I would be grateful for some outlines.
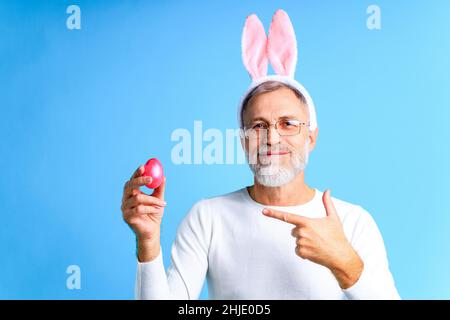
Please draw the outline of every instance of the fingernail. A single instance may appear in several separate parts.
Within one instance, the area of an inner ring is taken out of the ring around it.
[[[146,177],[145,180],[146,182],[150,183],[152,180],[152,178],[150,177]]]
[[[168,204],[167,203],[166,201],[163,201],[163,204],[164,206]]]
[[[263,215],[264,214],[268,214],[269,212],[269,210],[265,208],[262,210]]]

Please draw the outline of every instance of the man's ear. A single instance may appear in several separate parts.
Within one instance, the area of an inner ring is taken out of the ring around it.
[[[309,152],[313,152],[312,151],[315,147],[318,135],[319,128],[317,127],[313,130],[309,130],[308,136],[309,142]]]
[[[244,131],[241,127],[239,130],[239,135],[242,148],[245,153],[246,148],[245,144],[246,140]]]

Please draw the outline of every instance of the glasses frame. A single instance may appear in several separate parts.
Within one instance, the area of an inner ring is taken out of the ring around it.
[[[297,135],[301,133],[301,128],[304,127],[308,127],[310,126],[310,122],[300,122],[300,120],[296,119],[281,119],[275,122],[276,123],[268,124],[266,121],[265,123],[267,126],[267,128],[262,130],[266,130],[269,131],[272,126],[275,128],[279,136],[293,136]],[[278,128],[278,124],[282,121],[287,121],[285,120],[294,121],[298,121],[299,123],[299,129],[297,133],[291,134],[281,134]],[[246,138],[250,138],[250,135],[247,133],[251,130],[257,130],[250,128],[248,128],[244,126],[243,131],[244,129],[244,135]]]

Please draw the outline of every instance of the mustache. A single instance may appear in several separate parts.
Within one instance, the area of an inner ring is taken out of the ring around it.
[[[268,153],[281,152],[294,152],[297,151],[293,148],[289,146],[285,145],[278,145],[270,147],[266,145],[265,145],[258,147],[258,155],[267,155]]]

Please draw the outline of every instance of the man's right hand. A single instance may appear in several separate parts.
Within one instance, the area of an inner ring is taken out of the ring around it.
[[[142,262],[147,262],[153,260],[158,256],[160,248],[160,227],[166,204],[164,200],[164,193],[166,178],[164,177],[160,186],[154,190],[152,194],[148,195],[140,191],[140,187],[145,185],[151,183],[151,177],[146,177],[142,176],[145,170],[144,166],[140,166],[126,183],[124,187],[121,210],[125,221],[132,229],[136,235],[138,248],[138,259]]]

